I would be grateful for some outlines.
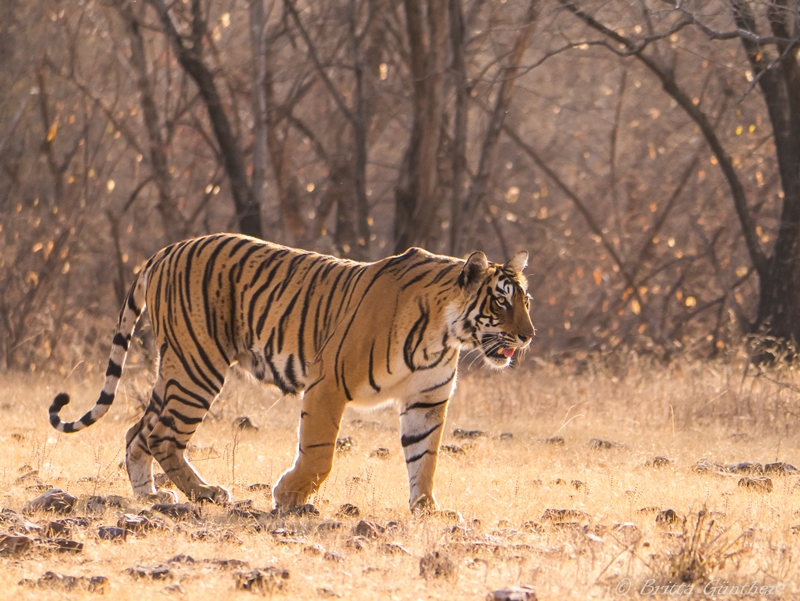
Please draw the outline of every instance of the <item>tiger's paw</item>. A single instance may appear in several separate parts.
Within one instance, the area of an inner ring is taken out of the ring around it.
[[[319,516],[319,511],[313,504],[306,504],[302,505],[298,505],[290,508],[285,508],[277,507],[270,512],[272,516],[288,517],[289,516]]]
[[[417,515],[430,515],[436,513],[438,510],[438,505],[433,496],[425,495],[423,494],[414,501],[410,503],[410,508],[411,512]]]
[[[307,483],[304,487],[290,484],[290,474],[285,474],[273,489],[273,498],[275,501],[275,509],[280,513],[284,513],[296,507],[304,506],[311,493],[311,485]]]
[[[210,503],[223,505],[229,503],[232,497],[229,491],[221,487],[215,486],[200,486],[193,490],[188,497],[193,501],[197,503],[209,502]]]
[[[137,497],[148,503],[173,504],[178,502],[178,496],[176,492],[169,490],[160,490],[156,492],[139,495]]]

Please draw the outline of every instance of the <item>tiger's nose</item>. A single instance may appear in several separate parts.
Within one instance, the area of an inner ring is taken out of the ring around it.
[[[522,334],[518,334],[518,336],[517,336],[519,340],[522,345],[526,345],[531,339],[531,336],[526,335]]]

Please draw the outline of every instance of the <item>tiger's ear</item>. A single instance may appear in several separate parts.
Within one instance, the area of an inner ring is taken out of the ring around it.
[[[523,271],[527,265],[528,261],[528,251],[520,251],[505,264],[506,267],[513,270],[517,274],[521,275]]]
[[[480,251],[474,251],[468,258],[458,278],[458,284],[470,294],[482,283],[486,276],[489,266],[488,261],[484,253]]]

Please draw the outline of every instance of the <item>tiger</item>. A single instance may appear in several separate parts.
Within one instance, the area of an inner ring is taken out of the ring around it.
[[[58,414],[70,401],[68,393],[57,394],[49,409],[50,424],[59,432],[74,433],[92,425],[108,412],[114,400],[134,330],[145,309],[148,313],[157,349],[156,378],[144,415],[127,431],[125,464],[134,495],[148,497],[166,494],[178,501],[174,491],[155,491],[152,459],[156,459],[170,480],[189,500],[227,504],[232,498],[226,489],[206,483],[185,457],[188,443],[219,394],[231,368],[237,364],[261,383],[276,385],[283,394],[302,395],[296,460],[272,489],[275,510],[283,512],[305,505],[331,471],[343,413],[347,405],[370,407],[394,401],[399,413],[402,449],[407,467],[411,510],[436,508],[434,477],[448,404],[456,386],[460,350],[473,350],[495,369],[509,366],[515,353],[528,347],[534,334],[525,274],[528,256],[524,250],[503,264],[489,262],[483,252],[475,251],[466,260],[436,254],[417,248],[369,264],[288,247],[239,234],[215,234],[174,243],[153,255],[138,272],[119,314],[102,390],[95,406],[76,421],[63,422]]]

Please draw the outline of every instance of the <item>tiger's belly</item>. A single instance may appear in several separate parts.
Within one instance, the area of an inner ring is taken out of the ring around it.
[[[297,394],[303,391],[307,385],[309,380],[307,372],[307,366],[300,363],[294,353],[282,353],[266,355],[263,348],[257,348],[245,353],[241,353],[237,358],[238,364],[260,382],[264,384],[275,384],[283,394]]]
[[[380,391],[376,391],[370,384],[359,386],[356,390],[353,399],[348,403],[356,408],[374,409],[390,403],[396,403],[400,409],[410,400],[426,395],[434,395],[439,400],[445,400],[450,397],[455,387],[456,379],[457,362],[452,362],[433,369],[408,373],[398,379],[390,385],[381,387]]]

